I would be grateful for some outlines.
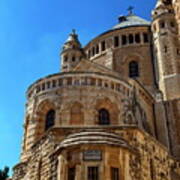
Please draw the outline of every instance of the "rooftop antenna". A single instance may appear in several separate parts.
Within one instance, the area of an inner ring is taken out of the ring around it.
[[[127,10],[128,10],[128,15],[132,15],[133,13],[134,6],[133,8],[133,6],[129,6]]]

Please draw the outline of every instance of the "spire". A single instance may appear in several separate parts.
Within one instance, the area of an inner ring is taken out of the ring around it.
[[[65,72],[70,71],[80,62],[83,57],[85,57],[85,54],[82,48],[81,43],[80,43],[78,38],[78,34],[77,34],[75,29],[73,29],[71,33],[69,35],[65,43],[64,42],[63,48],[61,54],[61,70]]]

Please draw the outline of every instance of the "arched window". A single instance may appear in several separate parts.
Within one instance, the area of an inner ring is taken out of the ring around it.
[[[137,62],[135,61],[131,61],[129,64],[129,77],[133,78],[138,77],[139,77],[139,66]]]
[[[102,125],[109,125],[110,123],[110,117],[109,112],[105,109],[100,109],[99,112],[99,124]]]
[[[51,127],[54,126],[55,116],[55,111],[53,110],[49,110],[47,114],[46,115],[45,129],[46,130],[47,130]]]

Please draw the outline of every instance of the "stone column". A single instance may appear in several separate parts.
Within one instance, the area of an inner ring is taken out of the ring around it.
[[[82,179],[81,176],[81,165],[77,165],[76,168],[76,175],[75,180],[81,180]]]
[[[66,180],[66,176],[67,178],[66,173],[66,160],[62,154],[60,154],[58,158],[58,168],[57,172],[58,172],[57,176],[57,180]]]

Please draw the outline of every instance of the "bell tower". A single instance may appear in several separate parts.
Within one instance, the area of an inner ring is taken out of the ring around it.
[[[177,23],[175,19],[175,15],[171,0],[158,0],[158,1],[154,10],[152,14],[153,20],[152,24],[152,28],[154,43],[154,51],[158,67],[158,79],[159,89],[163,92],[164,96],[164,100],[171,100],[176,99],[180,97],[180,47],[178,39],[178,28]]]
[[[64,43],[62,52],[61,53],[61,64],[62,72],[67,72],[72,70],[81,60],[85,55],[82,48],[81,44],[78,39],[78,35],[77,35],[75,30],[73,30],[71,34],[69,36],[66,42]]]

